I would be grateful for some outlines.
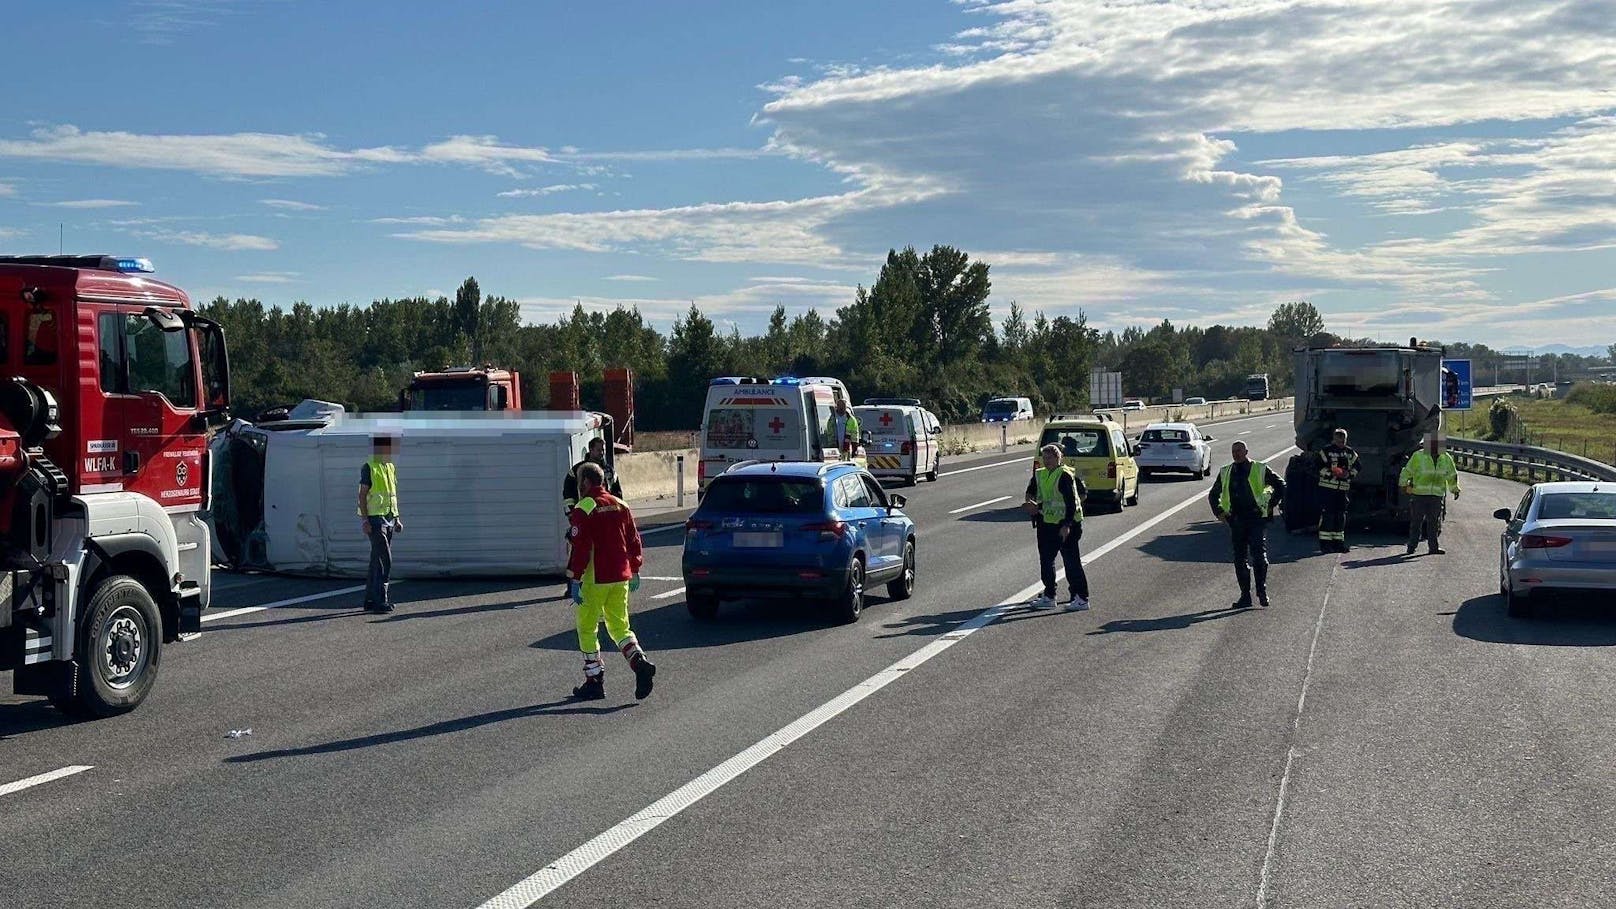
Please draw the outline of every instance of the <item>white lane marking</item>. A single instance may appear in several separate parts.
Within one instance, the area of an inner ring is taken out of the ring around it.
[[[660,582],[679,581],[683,580],[682,576],[654,576],[640,575],[642,581],[656,581]]]
[[[947,514],[955,514],[999,503],[1013,497],[1007,495],[952,510]]]
[[[92,765],[72,765],[6,784],[0,785],[0,798],[38,785],[83,772],[92,769]]]
[[[797,740],[999,618],[1009,607],[1018,606],[1044,586],[1038,581],[988,609],[723,762],[563,856],[482,904],[480,909],[526,909],[576,877]],[[1104,545],[1084,559],[1085,565],[1122,546],[1177,512],[1205,498],[1205,492],[1200,492]],[[1278,458],[1289,449],[1266,460]]]
[[[1251,430],[1244,430],[1236,434],[1239,436],[1244,436],[1249,434]]]
[[[940,478],[1011,465],[1029,465],[1029,469],[1032,462],[1031,453],[1016,459],[944,472],[939,474]]]
[[[364,591],[365,585],[357,585],[288,599],[260,605],[239,608],[202,616],[201,621],[205,623],[262,611],[305,603]],[[396,580],[394,584],[402,583]]]
[[[685,593],[686,587],[683,585],[675,589],[659,594],[654,595],[649,599],[656,600],[666,599]]]
[[[682,521],[681,523],[672,524],[647,530],[641,532],[641,537],[665,532],[672,530],[682,530],[686,527]]]
[[[1273,424],[1266,424],[1264,428],[1277,428],[1283,424],[1275,423]]]
[[[1339,564],[1332,569],[1315,626],[1292,724],[1292,743],[1288,750],[1277,797],[1274,814],[1264,859],[1261,869],[1256,905],[1260,909],[1268,905],[1270,898],[1269,892],[1272,868],[1277,849],[1277,843],[1292,772],[1298,750],[1294,740],[1301,721],[1314,667],[1316,653]]]

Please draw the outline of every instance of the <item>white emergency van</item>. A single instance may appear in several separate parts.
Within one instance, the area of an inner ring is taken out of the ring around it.
[[[762,460],[803,461],[833,461],[842,459],[836,444],[834,418],[837,401],[851,404],[844,384],[839,379],[820,377],[801,378],[787,377],[765,380],[748,377],[721,377],[711,380],[702,419],[698,467],[698,490],[704,492],[709,482],[736,462]]]
[[[870,439],[866,446],[868,469],[875,477],[895,477],[913,486],[923,475],[928,481],[936,481],[940,467],[942,427],[940,421],[916,399],[867,399],[864,405],[853,409],[863,431]]]

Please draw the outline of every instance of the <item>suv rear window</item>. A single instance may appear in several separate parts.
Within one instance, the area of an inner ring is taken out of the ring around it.
[[[1078,457],[1105,456],[1110,454],[1108,435],[1103,427],[1097,426],[1091,428],[1046,428],[1040,440],[1040,445],[1055,444],[1060,446],[1064,457]]]
[[[719,477],[708,487],[700,510],[736,513],[812,515],[824,512],[824,488],[818,481],[793,478],[727,478]]]
[[[1189,442],[1189,435],[1187,431],[1171,429],[1151,429],[1145,431],[1141,438],[1141,442]]]

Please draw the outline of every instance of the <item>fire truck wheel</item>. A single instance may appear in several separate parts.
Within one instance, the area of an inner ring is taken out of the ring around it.
[[[140,582],[130,576],[118,575],[103,579],[90,597],[84,631],[79,643],[78,663],[80,676],[77,687],[82,711],[97,716],[110,716],[132,710],[142,701],[154,683],[159,669],[162,627],[158,609],[150,594]]]

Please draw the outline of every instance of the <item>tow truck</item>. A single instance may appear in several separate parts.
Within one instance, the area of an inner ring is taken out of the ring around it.
[[[482,367],[460,366],[433,372],[418,371],[413,373],[410,385],[399,393],[400,411],[489,411],[522,410],[519,373],[488,364]]]
[[[165,646],[199,633],[211,586],[209,529],[203,518],[210,489],[206,437],[229,419],[229,362],[221,326],[195,313],[183,290],[153,279],[149,259],[107,256],[0,256],[0,462],[0,671],[11,671],[15,693],[44,696],[65,712],[105,717],[136,708],[155,684]]]

